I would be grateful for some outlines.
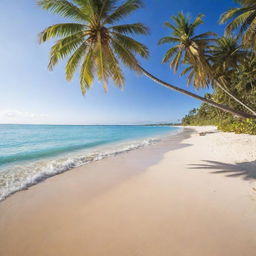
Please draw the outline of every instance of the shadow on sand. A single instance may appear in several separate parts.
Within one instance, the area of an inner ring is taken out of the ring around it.
[[[204,162],[206,163],[202,164],[194,164],[190,165],[190,169],[196,169],[215,170],[210,173],[217,174],[226,174],[226,177],[239,177],[244,179],[245,180],[255,180],[256,178],[256,161],[248,162],[243,162],[232,164],[225,163],[216,161],[210,161],[206,160]]]

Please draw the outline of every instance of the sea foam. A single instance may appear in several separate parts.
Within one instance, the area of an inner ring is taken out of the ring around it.
[[[3,200],[10,195],[18,191],[26,189],[50,177],[64,172],[76,167],[82,166],[92,162],[101,160],[108,157],[113,156],[136,149],[149,145],[153,144],[161,140],[159,138],[155,139],[150,138],[140,141],[136,141],[128,143],[124,143],[120,145],[115,145],[115,147],[95,151],[83,153],[81,152],[78,154],[69,155],[53,159],[46,159],[28,164],[20,165],[14,165],[10,167],[6,168],[0,172],[0,201]]]

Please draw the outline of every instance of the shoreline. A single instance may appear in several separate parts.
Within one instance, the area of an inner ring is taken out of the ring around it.
[[[9,166],[7,168],[3,173],[0,172],[0,181],[3,180],[2,186],[7,178],[8,187],[4,186],[0,187],[0,202],[12,195],[21,191],[26,190],[33,186],[37,185],[46,180],[55,176],[92,163],[98,161],[111,157],[116,157],[117,155],[140,149],[160,143],[164,147],[166,143],[170,142],[173,138],[175,143],[175,140],[181,136],[180,141],[183,137],[182,133],[184,128],[178,127],[174,130],[165,134],[153,135],[149,137],[133,139],[129,139],[122,141],[114,142],[91,148],[87,148],[76,151],[70,151],[56,156],[52,156],[44,159],[37,159],[37,160]],[[14,184],[13,180],[17,180]],[[3,177],[1,177],[2,173]]]
[[[72,170],[53,177],[24,191],[20,191],[0,203],[0,255],[48,255],[88,255],[92,256],[107,255],[115,256],[124,255],[163,256],[167,254],[185,256],[203,255],[208,256],[236,255],[252,256],[256,248],[256,190],[256,170],[256,151],[252,151],[256,141],[256,136],[240,135],[218,132],[212,127],[189,127],[185,137],[177,139],[174,145],[158,143],[154,145],[98,161]],[[198,132],[206,132],[206,136],[198,136]]]

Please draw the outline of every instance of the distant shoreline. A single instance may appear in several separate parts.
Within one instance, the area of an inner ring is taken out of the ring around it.
[[[108,254],[112,256],[141,254],[150,256],[163,255],[159,252],[183,256],[188,255],[251,256],[255,252],[256,208],[255,153],[256,136],[217,132],[215,127],[189,127],[170,141],[115,156],[77,168],[54,177],[28,189],[15,194],[0,203],[0,239],[2,243],[0,249],[0,255],[30,256],[39,255],[60,255],[65,256],[86,254],[93,256]],[[198,136],[203,132],[206,136]]]

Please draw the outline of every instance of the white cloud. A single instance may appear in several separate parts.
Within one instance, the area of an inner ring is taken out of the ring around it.
[[[16,110],[4,110],[0,111],[0,123],[46,123],[49,116],[50,115],[38,113],[24,112]]]

